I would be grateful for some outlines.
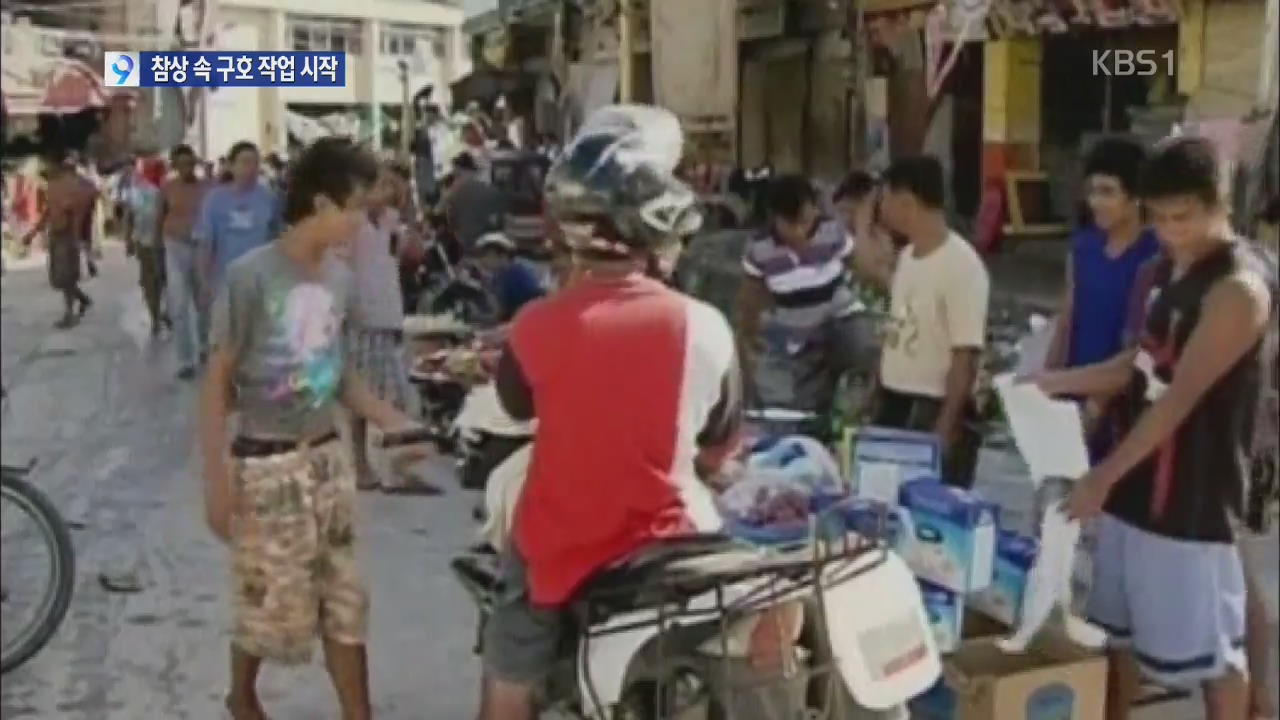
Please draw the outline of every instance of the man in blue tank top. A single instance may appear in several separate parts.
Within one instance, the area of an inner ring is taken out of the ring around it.
[[[1086,192],[1090,221],[1072,233],[1065,294],[1057,331],[1051,351],[1050,362],[1061,367],[1079,367],[1111,358],[1121,349],[1129,298],[1138,269],[1159,252],[1159,244],[1154,234],[1144,226],[1136,185],[1145,154],[1141,145],[1119,138],[1099,141],[1090,152],[1085,164]]]
[[[1124,332],[1129,300],[1139,268],[1159,252],[1159,243],[1153,232],[1144,226],[1137,190],[1138,177],[1146,155],[1142,146],[1130,140],[1116,138],[1100,140],[1090,152],[1085,162],[1086,192],[1090,221],[1073,232],[1067,268],[1065,296],[1048,362],[1050,367],[1070,368],[1086,366],[1114,357],[1124,346]],[[1106,452],[1106,438],[1096,433],[1089,443],[1095,458]],[[1091,421],[1099,416],[1101,408],[1087,407],[1087,416]]]

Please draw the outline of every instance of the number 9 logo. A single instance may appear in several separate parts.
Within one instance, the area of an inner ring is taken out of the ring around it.
[[[124,52],[106,52],[103,57],[103,82],[109,87],[139,87],[140,63],[136,53]]]
[[[130,56],[126,55],[118,56],[113,64],[112,68],[117,75],[117,83],[124,83],[132,72],[134,67],[134,61]]]

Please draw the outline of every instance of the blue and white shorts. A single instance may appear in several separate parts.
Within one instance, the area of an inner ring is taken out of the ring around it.
[[[1153,534],[1104,513],[1097,521],[1092,587],[1086,609],[1088,619],[1108,632],[1112,646],[1131,649],[1144,676],[1167,687],[1186,686],[1225,676],[1231,668],[1246,675],[1245,632],[1246,584],[1238,548],[1233,544],[1181,540]]]

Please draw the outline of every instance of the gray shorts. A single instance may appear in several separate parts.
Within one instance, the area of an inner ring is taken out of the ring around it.
[[[1234,544],[1180,540],[1153,534],[1106,514],[1098,519],[1091,591],[1085,614],[1094,623],[1108,632],[1113,646],[1131,648],[1142,673],[1165,686],[1184,686],[1224,676],[1231,669],[1246,673],[1244,642],[1246,585],[1239,553]]]
[[[551,671],[566,623],[567,608],[537,607],[531,603],[524,560],[512,548],[502,557],[499,583],[493,609],[485,628],[483,640],[483,660],[486,670],[498,680],[531,687],[546,678]]]

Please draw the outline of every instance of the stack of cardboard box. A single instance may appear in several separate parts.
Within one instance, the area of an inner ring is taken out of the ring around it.
[[[1074,645],[1055,626],[1044,629],[1024,654],[1007,654],[997,647],[996,640],[1018,622],[1037,550],[1036,539],[1000,529],[1000,508],[965,490],[947,485],[937,478],[937,446],[932,436],[875,429],[849,437],[844,445],[852,492],[860,499],[850,507],[849,524],[854,531],[866,532],[877,525],[919,579],[921,591],[939,649],[944,655],[944,678],[934,689],[912,701],[912,717],[939,720],[1102,720],[1105,705],[1106,657]]]

